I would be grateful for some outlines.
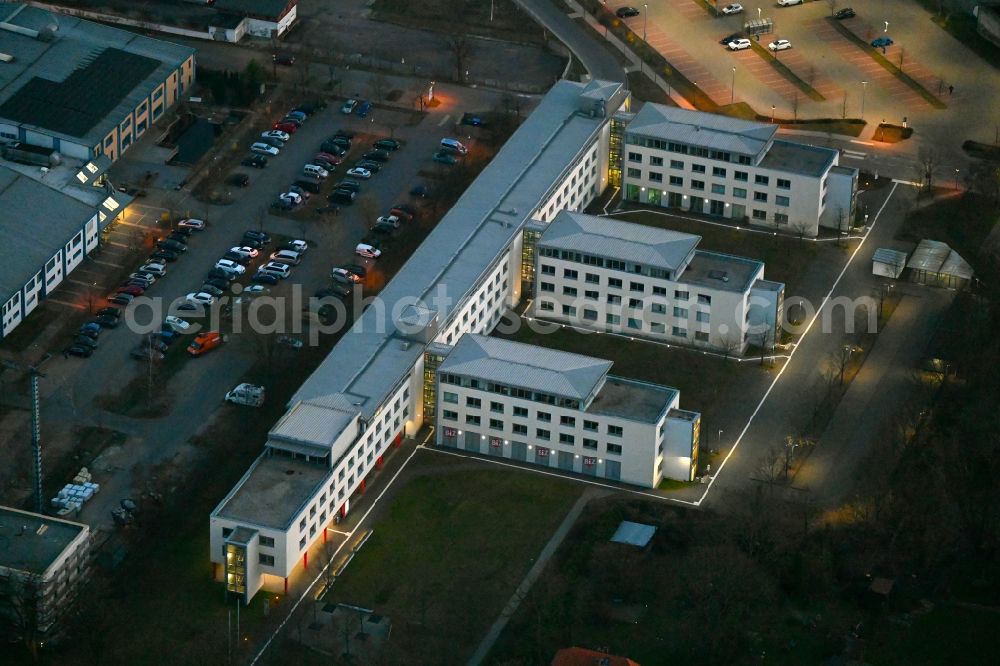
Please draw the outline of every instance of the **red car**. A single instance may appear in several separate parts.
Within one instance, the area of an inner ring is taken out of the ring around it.
[[[293,134],[298,130],[298,126],[294,124],[285,122],[277,122],[273,125],[273,129],[283,131],[289,134]]]
[[[322,160],[330,163],[334,165],[338,165],[342,163],[343,158],[326,152],[320,152],[315,155],[315,159]]]
[[[392,208],[390,211],[390,215],[395,216],[402,220],[406,222],[411,222],[413,219],[413,215],[405,210],[398,208]]]
[[[116,290],[116,293],[123,293],[128,294],[134,296],[139,296],[143,295],[145,290],[141,287],[136,285],[128,285],[120,287]]]

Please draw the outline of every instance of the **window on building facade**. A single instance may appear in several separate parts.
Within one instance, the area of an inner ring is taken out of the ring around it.
[[[640,169],[628,168],[627,171],[627,176],[631,178],[641,178],[642,173]]]
[[[595,432],[597,432],[599,427],[599,423],[595,421],[583,420],[583,426],[584,430]]]
[[[554,276],[556,271],[555,270],[555,266],[547,264],[541,264],[541,273],[544,275],[550,275]]]
[[[705,185],[704,181],[696,180],[691,180],[691,188],[695,190],[705,190]]]
[[[630,152],[628,154],[628,161],[637,163],[641,163],[642,161],[642,153]]]
[[[275,561],[274,555],[267,555],[262,553],[258,553],[259,564],[266,566],[273,566]]]
[[[778,188],[781,189],[786,189],[786,190],[791,188],[791,181],[787,179],[778,178],[776,182]]]
[[[775,202],[777,206],[787,207],[790,205],[790,201],[789,197],[785,196],[776,195]]]
[[[458,394],[453,392],[443,391],[443,401],[447,403],[457,404],[459,400]]]
[[[758,174],[755,177],[755,184],[760,185],[769,185],[769,178],[770,177]]]
[[[622,289],[623,284],[622,280],[617,278],[608,278],[608,287],[611,288]]]
[[[563,269],[563,276],[565,279],[576,280],[578,277],[578,271],[571,269]]]
[[[747,190],[743,188],[733,188],[733,194],[734,198],[745,199],[747,196]]]
[[[768,198],[767,193],[763,192],[758,192],[754,191],[754,201],[759,202],[767,202]]]
[[[585,298],[592,300],[599,300],[599,292],[591,290],[585,290]]]
[[[735,180],[744,182],[748,182],[748,172],[736,171],[734,175]]]
[[[574,445],[575,443],[575,438],[572,434],[560,433],[559,437],[559,441],[561,444]]]
[[[476,415],[466,415],[465,420],[466,424],[475,425],[477,426],[481,424],[481,420],[480,416]]]
[[[610,435],[620,437],[623,435],[623,428],[620,426],[610,425],[610,423],[607,427],[607,433]]]
[[[591,449],[596,450],[598,446],[597,440],[588,438],[584,438],[582,441],[583,447],[587,449]]]
[[[539,411],[536,414],[536,419],[543,422],[551,422],[551,413]]]
[[[673,307],[673,316],[680,318],[688,318],[688,309],[679,307]]]
[[[787,225],[789,220],[789,215],[782,213],[774,213],[774,219],[775,223],[779,225]]]
[[[466,397],[466,406],[477,409],[481,408],[481,399],[473,397]]]
[[[648,175],[649,175],[649,180],[653,182],[663,182],[663,177],[662,173],[658,172],[651,171]]]
[[[540,291],[545,292],[555,292],[555,287],[554,283],[544,282],[540,282]]]
[[[710,295],[699,294],[697,298],[697,303],[702,304],[711,305],[712,299]]]
[[[650,166],[663,166],[663,158],[655,156],[650,156]]]
[[[621,317],[618,315],[610,314],[606,314],[606,324],[618,325],[621,321]]]
[[[642,301],[640,299],[630,298],[628,302],[628,307],[632,309],[642,309],[643,305]]]
[[[564,295],[575,297],[578,295],[578,290],[574,287],[564,286],[562,289],[563,296]]]
[[[490,429],[497,430],[503,430],[504,426],[504,422],[499,419],[492,419],[492,417],[489,421],[489,425]]]
[[[520,424],[512,424],[512,430],[513,434],[518,435],[527,435],[528,429],[526,425]]]
[[[523,407],[513,406],[513,415],[516,417],[520,417],[527,418],[529,414],[528,409]]]
[[[683,187],[684,181],[682,177],[676,176],[670,176],[669,181],[670,185],[674,186]]]
[[[496,401],[490,401],[490,411],[496,413],[504,413],[504,404]]]
[[[651,312],[655,314],[666,314],[666,305],[662,303],[651,303]]]
[[[543,429],[536,429],[536,438],[546,441],[550,439],[550,431]]]
[[[638,330],[642,330],[642,324],[640,319],[632,318],[627,318],[627,327],[631,329]]]
[[[714,194],[725,195],[725,186],[718,184],[712,184],[711,189],[712,193]]]
[[[598,314],[596,310],[585,308],[583,311],[583,319],[587,321],[597,321],[598,317]]]
[[[688,291],[682,290],[675,290],[674,295],[675,300],[682,301],[688,301],[690,296]]]
[[[456,411],[448,410],[443,410],[442,414],[442,418],[445,420],[456,421],[458,418],[458,414]]]
[[[612,304],[617,305],[621,304],[623,298],[619,295],[612,294],[608,294],[606,299],[608,304]]]
[[[685,166],[683,161],[675,160],[670,160],[670,168],[675,169],[684,170]]]
[[[560,416],[560,425],[564,426],[575,427],[576,423],[575,417],[567,416]]]
[[[695,173],[705,173],[706,169],[705,165],[694,163],[696,164],[692,164],[692,171]]]
[[[259,545],[262,547],[274,547],[275,543],[274,538],[261,535],[258,537],[259,541]]]
[[[585,281],[590,284],[600,284],[600,275],[591,273],[585,273]]]
[[[654,286],[652,291],[654,295],[661,296],[666,296],[667,292],[666,287]]]
[[[726,178],[727,174],[726,169],[719,167],[713,167],[712,173],[713,177]]]
[[[703,332],[699,331],[695,333],[695,337],[696,341],[703,342],[709,342],[709,332]]]
[[[546,301],[541,301],[539,306],[542,311],[554,311],[554,304],[550,302]]]
[[[576,316],[576,306],[562,305],[562,314],[566,316]]]
[[[606,446],[607,453],[616,455],[620,455],[622,452],[622,446],[620,445],[608,443]]]
[[[766,220],[767,215],[765,210],[754,209],[752,212],[753,219],[758,220]]]
[[[651,332],[658,333],[665,333],[665,324],[656,322],[650,322],[650,328]]]
[[[708,323],[710,320],[710,314],[707,312],[696,312],[696,321],[699,322]]]

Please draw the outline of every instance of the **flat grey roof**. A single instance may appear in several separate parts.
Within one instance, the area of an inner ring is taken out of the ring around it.
[[[768,280],[762,278],[756,280],[753,284],[753,288],[766,291],[771,291],[775,292],[782,291],[785,287],[784,283]]]
[[[874,253],[873,257],[873,261],[896,266],[905,266],[909,255],[904,251],[887,248],[877,248]]]
[[[604,217],[593,216],[564,210],[558,213],[538,241],[538,245],[558,249],[592,254],[606,258],[614,258],[671,271],[675,271],[685,263],[700,241],[700,236]]]
[[[48,40],[8,30],[0,30],[0,52],[14,56],[13,62],[0,64],[0,118],[84,144],[96,145],[168,75],[195,52],[193,48],[178,45],[63,14],[55,14],[35,7],[15,3],[0,5],[0,20],[30,31],[50,32],[53,38]],[[53,33],[48,29],[57,26]]]
[[[20,290],[35,273],[43,269],[45,263],[92,217],[97,213],[97,209],[41,182],[0,164],[0,255],[3,265],[0,275],[0,300],[5,303],[9,296]]]
[[[226,519],[279,530],[286,530],[305,503],[311,499],[319,488],[332,474],[332,469],[318,464],[313,464],[280,456],[261,456],[254,464],[242,480],[213,515]]]
[[[622,521],[614,534],[610,540],[613,542],[645,548],[648,545],[656,531],[656,526],[628,521]]]
[[[722,291],[745,292],[750,288],[751,282],[763,268],[764,263],[752,259],[697,249],[692,259],[677,281],[681,283],[707,287]]]
[[[84,531],[89,529],[86,525],[7,507],[0,506],[0,566],[35,574],[42,575],[73,541]],[[43,525],[45,529],[39,533]]]
[[[421,343],[407,344],[387,314],[399,303],[421,303],[437,312],[442,329],[449,318],[472,294],[487,268],[502,254],[528,219],[608,120],[578,112],[582,84],[562,80],[555,85],[379,295],[386,310],[373,306],[366,310],[296,393],[291,402],[339,393],[351,394],[367,419],[407,374],[423,351]]]
[[[438,369],[438,373],[449,373],[503,384],[582,401],[586,400],[605,376],[613,363],[605,360],[503,339],[470,334],[461,337]]]
[[[837,156],[837,150],[823,147],[793,143],[781,140],[775,140],[761,161],[759,166],[763,168],[814,177],[820,177],[830,168]]]
[[[744,120],[716,114],[687,110],[647,102],[628,125],[626,132],[721,151],[757,156],[773,138],[777,131],[777,125]]]
[[[678,394],[678,390],[668,387],[609,375],[600,390],[586,410],[589,414],[599,414],[648,423],[655,423],[670,406]]]

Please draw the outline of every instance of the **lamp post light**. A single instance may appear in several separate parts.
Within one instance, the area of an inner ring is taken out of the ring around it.
[[[731,97],[731,106],[734,102],[735,92],[735,83],[736,69],[735,65],[732,69]]]
[[[776,107],[775,105],[771,105],[771,122],[773,125],[774,121],[775,111]]]
[[[761,18],[761,8],[758,7],[757,9],[758,15],[758,20],[762,19]]]
[[[429,85],[427,96],[428,103],[429,102],[433,101],[434,97],[434,87],[435,83],[433,80]]]
[[[884,31],[886,34],[888,30],[889,22],[888,21],[884,21],[885,29],[884,27]]]
[[[647,38],[647,29],[646,31],[647,26],[648,4],[644,4],[643,19],[643,41],[645,42]]]
[[[864,117],[865,107],[865,103],[866,91],[868,82],[866,80],[861,82],[863,87],[863,90],[861,106],[861,112],[862,120]]]

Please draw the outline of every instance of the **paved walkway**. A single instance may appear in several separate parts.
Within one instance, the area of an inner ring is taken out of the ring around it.
[[[510,619],[517,610],[522,600],[526,598],[533,584],[540,576],[548,562],[561,544],[589,501],[596,497],[607,493],[589,487],[584,491],[571,508],[562,522],[556,530],[523,580],[468,662],[469,666],[476,666],[484,661]]]
[[[795,488],[809,491],[813,500],[825,505],[836,505],[850,494],[857,471],[867,455],[874,450],[876,438],[880,436],[888,414],[896,413],[909,394],[911,379],[924,348],[924,344],[912,344],[907,341],[926,341],[930,339],[938,322],[954,298],[955,291],[912,285],[900,285],[906,292],[844,396],[814,451],[794,478]]]
[[[539,23],[554,34],[581,62],[592,78],[613,81],[625,81],[625,71],[612,55],[599,43],[593,39],[559,7],[554,4],[552,0],[517,0],[518,4]]]

